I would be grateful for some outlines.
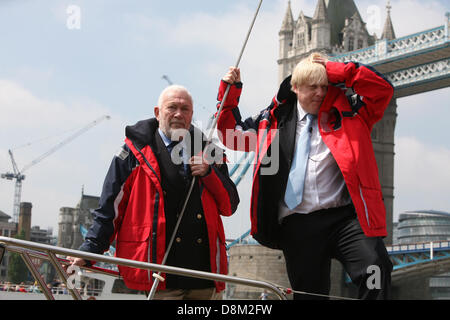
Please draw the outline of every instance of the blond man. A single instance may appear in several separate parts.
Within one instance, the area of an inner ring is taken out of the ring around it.
[[[258,115],[243,121],[238,106],[242,86],[239,69],[231,68],[221,81],[218,98],[222,100],[226,87],[232,85],[218,122],[221,140],[228,148],[235,149],[237,145],[245,147],[246,151],[255,151],[256,159],[254,171],[250,214],[252,236],[264,246],[283,250],[289,278],[293,289],[299,293],[294,294],[295,299],[321,299],[330,294],[330,265],[332,257],[339,260],[358,289],[357,297],[361,299],[388,299],[390,290],[390,275],[392,267],[382,239],[387,235],[386,228],[385,210],[370,133],[375,123],[380,120],[393,95],[393,88],[390,82],[372,68],[356,63],[340,63],[329,61],[325,55],[314,53],[300,62],[295,68],[292,75],[283,81],[277,94],[270,105]],[[265,174],[264,167],[271,162],[276,162],[278,170],[271,174]],[[240,139],[247,139],[256,143],[235,143]]]

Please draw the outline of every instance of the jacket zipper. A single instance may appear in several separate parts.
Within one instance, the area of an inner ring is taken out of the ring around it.
[[[156,191],[155,197],[154,202],[155,200],[154,212],[152,228],[152,232],[149,236],[148,251],[148,261],[150,264],[152,260],[151,258],[152,254],[151,256],[152,243],[153,245],[153,250],[155,251],[154,256],[154,260],[153,258],[154,263],[157,263],[157,258],[156,254],[157,244],[156,236],[157,232],[157,220],[159,209],[159,205],[160,197],[158,192]],[[150,269],[148,273],[149,280],[150,284],[152,279]],[[156,217],[156,222],[155,220]]]
[[[148,252],[148,263],[151,263],[150,255],[151,251],[150,252],[151,245],[151,241],[152,237],[150,236],[149,235]],[[148,270],[148,278],[150,284],[151,282],[151,270]]]

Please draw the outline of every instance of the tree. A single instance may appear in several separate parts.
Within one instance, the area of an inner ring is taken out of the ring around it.
[[[10,258],[8,266],[8,275],[9,281],[16,284],[27,281],[29,272],[27,267],[20,254],[10,252]],[[17,239],[25,240],[25,232],[23,229],[20,234],[14,237]]]

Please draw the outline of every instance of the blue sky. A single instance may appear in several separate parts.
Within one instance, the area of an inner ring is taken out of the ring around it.
[[[205,122],[215,109],[218,82],[229,66],[234,64],[257,5],[258,0],[211,1],[77,0],[2,0],[0,4],[0,111],[0,173],[12,170],[7,150],[13,148],[18,166],[22,167],[55,145],[69,134],[105,114],[111,115],[111,120],[102,122],[27,171],[23,186],[22,201],[33,202],[32,224],[46,228],[51,225],[56,232],[59,207],[73,207],[78,203],[83,185],[86,194],[99,195],[110,160],[122,143],[125,125],[153,116],[153,109],[160,91],[168,84],[161,76],[168,75],[171,81],[187,86],[195,98],[195,120]],[[396,136],[395,199],[394,214],[407,210],[430,209],[450,211],[450,174],[444,169],[450,161],[450,143],[444,130],[449,114],[450,89],[441,90],[399,100]],[[277,88],[278,33],[287,5],[287,0],[265,0],[241,64],[244,84],[244,92],[241,101],[243,115],[253,115],[267,105]],[[393,0],[392,18],[398,37],[442,25],[449,7],[446,1]],[[248,207],[250,182],[247,177],[240,185],[241,205],[235,217],[225,219],[227,238],[237,237],[249,228]],[[0,210],[12,215],[14,183],[1,179],[0,184]],[[385,0],[356,0],[361,15],[366,19],[368,6],[377,6],[380,10],[380,23],[372,30],[379,35],[385,16]],[[291,0],[295,19],[301,10],[311,17],[316,1]],[[67,22],[73,15],[66,10],[73,5],[80,9],[79,29],[68,29]],[[53,137],[27,147],[14,148],[47,136]],[[411,16],[417,17],[420,11],[421,18],[411,23]]]

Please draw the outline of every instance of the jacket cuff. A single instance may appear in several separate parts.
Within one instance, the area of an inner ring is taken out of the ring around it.
[[[88,241],[85,241],[79,248],[78,250],[81,251],[89,252],[94,253],[98,253],[96,249],[91,245],[92,243]],[[88,260],[84,259],[86,264],[85,265],[85,266],[90,267],[97,263],[95,262],[97,261]]]
[[[234,108],[238,106],[243,84],[240,82],[234,84],[230,86],[230,89],[228,93],[227,98],[224,104],[224,108]],[[219,108],[225,94],[227,88],[229,84],[225,81],[221,80],[217,99],[219,102],[217,106]]]
[[[333,83],[334,84],[341,83],[345,83],[347,79],[347,74],[349,70],[348,68],[349,64],[342,63],[340,62],[328,61],[327,66],[326,64],[326,69],[329,82]]]
[[[212,165],[209,165],[209,166],[207,173],[203,176],[199,178],[204,178],[211,174],[212,169]]]
[[[200,178],[204,183],[208,184],[208,183],[211,179],[209,178],[211,178],[213,174],[213,170],[215,175],[215,172],[213,168],[214,164],[212,164],[209,166],[209,170],[208,173],[201,177]]]

